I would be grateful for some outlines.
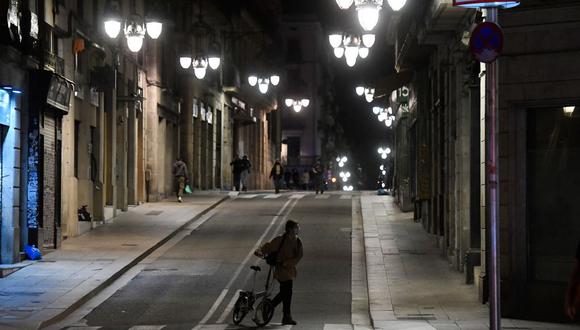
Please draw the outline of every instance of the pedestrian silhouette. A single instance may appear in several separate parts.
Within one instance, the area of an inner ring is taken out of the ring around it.
[[[176,193],[178,198],[178,202],[182,203],[182,198],[186,183],[188,182],[188,174],[187,165],[180,159],[182,158],[177,158],[176,162],[173,164],[172,173],[174,176],[176,183]]]
[[[272,302],[275,307],[281,303],[283,304],[283,312],[282,325],[297,325],[296,321],[292,318],[291,309],[291,305],[293,286],[293,282],[297,275],[297,271],[296,267],[303,255],[303,248],[302,243],[298,235],[300,228],[299,224],[292,220],[287,220],[284,234],[276,237],[256,250],[254,255],[261,257],[277,251],[274,277],[280,284],[280,291],[274,298]]]

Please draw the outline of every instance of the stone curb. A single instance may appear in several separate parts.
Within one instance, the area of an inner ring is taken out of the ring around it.
[[[75,302],[64,310],[48,319],[40,322],[36,328],[37,329],[41,329],[49,326],[61,321],[89,300],[95,296],[119,278],[130,269],[140,262],[176,235],[180,231],[186,228],[194,222],[231,197],[227,195],[216,202],[196,215],[157,243],[138,256],[110,277],[93,289],[88,292]]]

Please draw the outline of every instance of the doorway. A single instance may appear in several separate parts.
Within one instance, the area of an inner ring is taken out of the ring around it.
[[[578,191],[580,182],[580,116],[566,115],[560,107],[531,109],[527,111],[526,197],[528,236],[527,240],[528,250],[528,286],[525,312],[530,318],[547,321],[565,321],[562,305],[564,294],[573,263],[573,259],[580,236],[580,195]]]

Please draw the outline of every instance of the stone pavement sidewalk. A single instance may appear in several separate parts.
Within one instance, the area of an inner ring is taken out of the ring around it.
[[[197,193],[184,199],[183,203],[168,201],[140,205],[120,214],[110,222],[94,229],[83,235],[65,240],[60,248],[44,256],[42,260],[33,262],[28,266],[13,273],[5,278],[0,278],[0,329],[34,329],[50,324],[69,313],[111,283],[126,271],[168,240],[181,229],[216,206],[228,197],[227,193]]]
[[[433,237],[426,232],[420,224],[413,222],[413,213],[402,213],[395,204],[392,197],[363,194],[361,198],[361,204],[364,230],[370,314],[375,329],[420,330],[426,329],[449,330],[468,329],[472,330],[489,329],[488,314],[488,306],[478,303],[478,295],[474,286],[464,284],[464,275],[451,269],[441,254]],[[511,319],[502,319],[502,327],[506,329],[542,329],[551,330],[578,329],[579,326],[533,322]]]

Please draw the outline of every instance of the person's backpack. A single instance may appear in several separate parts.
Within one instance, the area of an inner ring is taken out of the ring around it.
[[[281,249],[284,243],[286,236],[286,234],[284,234],[281,242],[277,250],[277,251],[272,252],[265,256],[265,260],[268,265],[273,266],[277,265],[279,263],[278,260],[278,256]]]

